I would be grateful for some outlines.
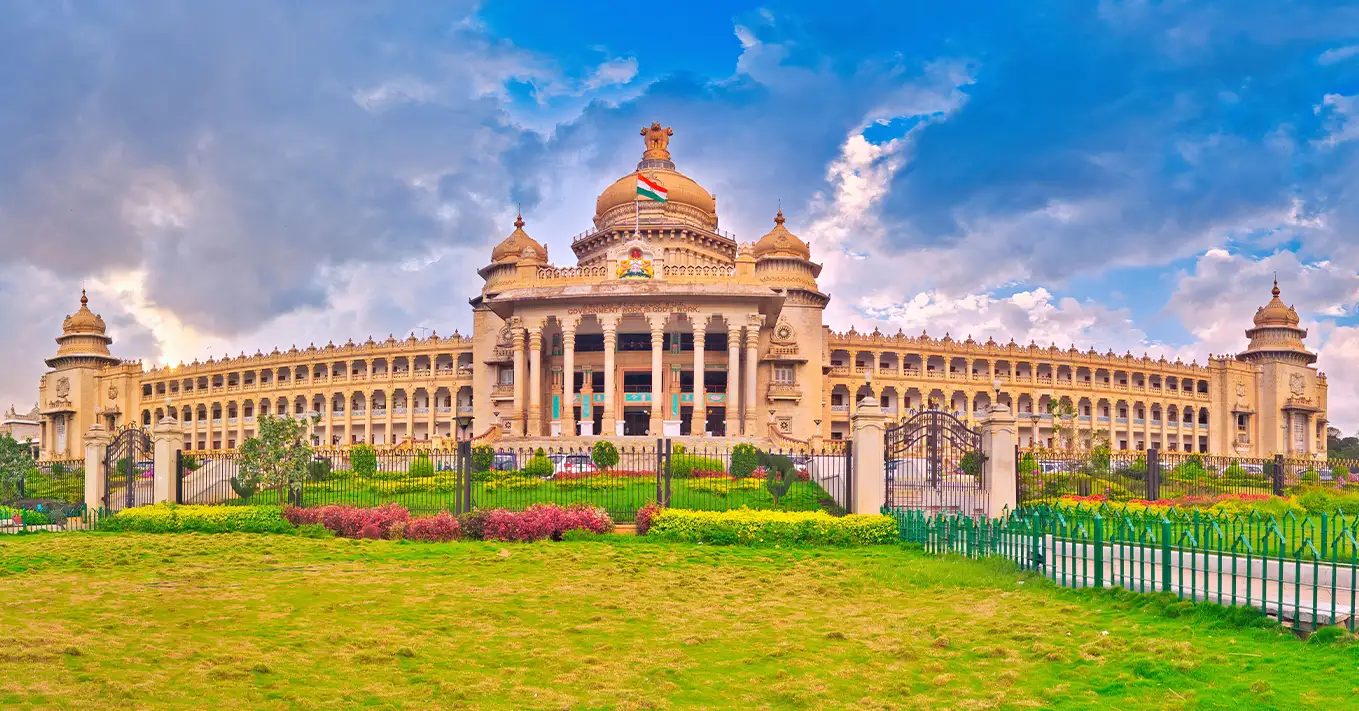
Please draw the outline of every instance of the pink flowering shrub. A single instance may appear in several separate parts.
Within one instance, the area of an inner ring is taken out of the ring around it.
[[[413,519],[405,525],[402,534],[405,539],[424,542],[446,542],[455,540],[461,537],[461,530],[458,519],[445,511],[430,517]]]
[[[582,504],[576,504],[566,508],[547,504],[538,504],[520,512],[497,509],[484,512],[480,518],[481,535],[486,540],[513,542],[528,542],[548,539],[560,540],[564,532],[578,530],[599,533],[612,532],[615,524],[604,509]]]
[[[635,525],[636,535],[642,536],[647,534],[650,529],[653,517],[663,509],[657,502],[652,501],[643,506],[637,511],[634,519]]]
[[[388,538],[394,524],[405,524],[410,521],[409,510],[398,504],[387,504],[382,506],[366,508],[343,505],[334,505],[306,508],[286,507],[283,516],[293,525],[320,524],[340,537],[377,539]]]

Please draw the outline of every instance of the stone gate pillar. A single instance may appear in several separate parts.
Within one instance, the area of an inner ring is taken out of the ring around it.
[[[176,420],[167,416],[156,425],[153,432],[154,482],[153,487],[154,503],[176,502],[176,480],[178,455],[183,446],[183,429]]]
[[[103,507],[106,490],[105,458],[110,439],[109,435],[100,424],[93,424],[84,435],[85,457],[85,488],[84,501],[87,508],[93,510]]]
[[[993,518],[999,517],[1007,511],[1012,513],[1018,508],[1015,453],[1017,442],[1016,419],[1007,405],[996,403],[989,408],[981,429],[981,444],[984,457],[983,480],[987,498],[987,515]]]
[[[852,441],[852,497],[850,514],[879,514],[885,503],[885,417],[881,412],[877,398],[871,395],[861,401],[851,421]]]

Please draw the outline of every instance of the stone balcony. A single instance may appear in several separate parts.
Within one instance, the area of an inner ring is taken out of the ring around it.
[[[769,383],[767,393],[767,400],[771,402],[779,400],[786,400],[799,401],[802,396],[801,389],[799,385],[792,383]]]

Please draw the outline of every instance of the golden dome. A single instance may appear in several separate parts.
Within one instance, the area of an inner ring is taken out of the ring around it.
[[[1267,305],[1258,309],[1254,317],[1254,325],[1258,327],[1275,326],[1297,327],[1301,320],[1294,308],[1284,304],[1279,297],[1281,292],[1275,279],[1271,300]]]
[[[667,204],[685,205],[696,208],[714,217],[716,209],[714,198],[703,188],[690,178],[675,170],[667,168],[649,168],[625,175],[603,191],[597,199],[596,220],[610,210],[622,205],[629,205],[642,198],[637,193],[637,173],[644,175],[647,179],[657,183],[667,190]]]
[[[754,256],[757,260],[764,257],[779,256],[787,256],[810,260],[810,250],[808,245],[784,227],[785,219],[779,209],[774,221],[776,226],[755,244],[753,252]]]
[[[82,290],[81,305],[79,309],[75,314],[67,316],[63,323],[63,334],[89,333],[103,335],[106,331],[106,325],[102,317],[91,312],[88,308],[88,299],[84,290]]]
[[[494,248],[492,255],[492,262],[498,262],[518,259],[526,248],[532,250],[533,255],[542,262],[547,263],[547,251],[545,247],[529,236],[522,229],[524,222],[521,215],[517,215],[515,223],[515,229],[507,238]]]

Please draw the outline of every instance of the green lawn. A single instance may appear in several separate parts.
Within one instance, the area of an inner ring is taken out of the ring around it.
[[[528,488],[502,488],[486,482],[474,482],[472,496],[475,507],[521,510],[535,503],[588,503],[605,508],[618,522],[630,522],[639,508],[658,498],[655,478],[601,476],[598,481],[609,488],[591,488],[572,481],[531,480]],[[400,503],[413,512],[429,513],[455,509],[455,478],[451,476],[403,479],[395,481],[369,480],[351,476],[330,481],[306,483],[303,505],[348,504],[363,506],[375,506],[387,503]],[[761,479],[748,480],[754,488],[742,488],[740,482],[723,479],[671,479],[671,505],[681,508],[704,510],[725,510],[742,508],[812,511],[823,509],[823,502],[834,504],[830,495],[814,482],[796,482],[777,505]],[[251,503],[278,503],[278,494],[272,491],[260,491]]]
[[[900,548],[779,550],[662,544],[630,538],[528,545],[465,543],[437,545],[270,536],[71,533],[0,537],[0,705],[6,708],[493,709],[979,709],[983,708],[1242,709],[1355,708],[1359,685],[1353,678],[1359,645],[1303,643],[1276,629],[1249,629],[1159,602],[1135,610],[1128,596],[1067,592],[998,564],[930,558]]]

